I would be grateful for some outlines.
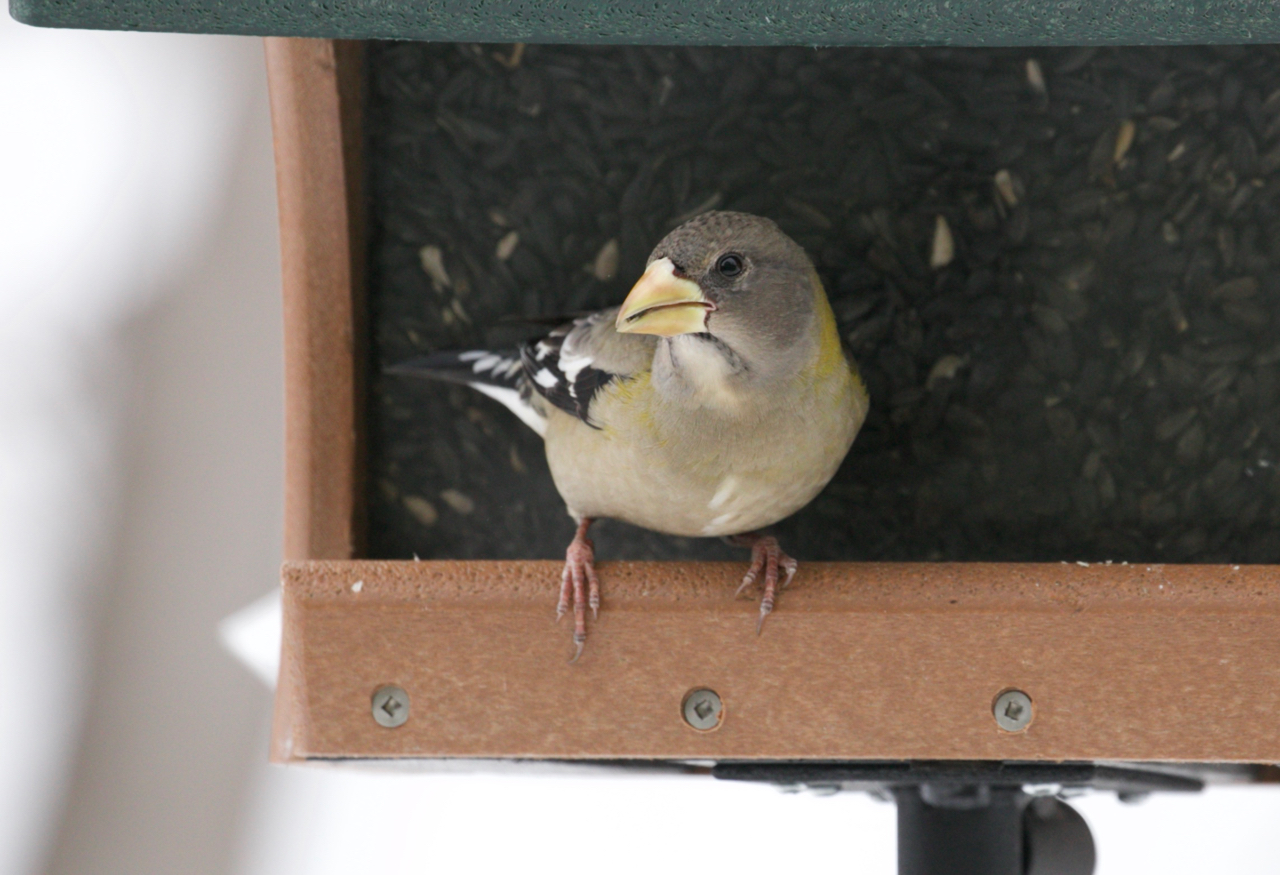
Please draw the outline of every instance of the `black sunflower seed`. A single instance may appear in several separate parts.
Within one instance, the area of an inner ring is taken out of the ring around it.
[[[509,346],[546,328],[513,323],[511,317],[556,317],[620,302],[656,242],[673,224],[707,209],[741,209],[773,217],[811,253],[872,397],[871,413],[848,459],[820,499],[777,528],[800,559],[1280,560],[1280,179],[1280,52],[1274,47],[1037,50],[1032,88],[1026,51],[998,49],[850,49],[527,46],[512,70],[510,48],[379,42],[370,46],[365,131],[369,192],[369,551],[376,557],[556,557],[572,531],[549,477],[539,439],[489,400],[468,391],[384,376],[381,367],[434,350],[495,342]],[[715,541],[674,539],[607,522],[599,526],[598,550],[611,558],[728,558],[739,555]],[[929,261],[939,215],[952,235],[952,259],[935,269]],[[432,246],[451,283],[424,274],[421,251]],[[611,271],[595,267],[607,245]],[[950,376],[929,377],[940,360]]]

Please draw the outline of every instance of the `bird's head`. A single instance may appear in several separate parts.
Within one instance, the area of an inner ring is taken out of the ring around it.
[[[650,255],[645,272],[632,289],[618,312],[615,329],[622,333],[651,334],[669,338],[685,335],[709,335],[748,364],[776,359],[778,352],[792,347],[811,332],[816,296],[823,295],[813,266],[803,249],[766,218],[738,212],[709,212],[684,223],[661,240]]]

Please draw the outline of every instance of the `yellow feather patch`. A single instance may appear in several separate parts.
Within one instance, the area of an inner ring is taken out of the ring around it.
[[[818,323],[819,341],[819,350],[814,366],[815,377],[819,379],[830,376],[839,368],[847,368],[848,364],[842,347],[834,314],[820,280],[814,274],[812,281],[814,292],[814,308]]]
[[[811,279],[814,292],[814,306],[819,337],[818,351],[810,371],[814,386],[832,385],[829,381],[835,378],[839,395],[850,394],[864,412],[869,400],[866,388],[855,363],[846,354],[842,344],[834,314],[821,282],[815,273]]]
[[[645,431],[651,434],[656,433],[657,428],[652,408],[653,395],[651,383],[651,372],[642,371],[629,378],[616,379],[604,392],[613,398],[621,409],[625,409],[631,425],[639,426]],[[603,422],[602,427],[605,436],[612,438],[618,433],[609,422]]]

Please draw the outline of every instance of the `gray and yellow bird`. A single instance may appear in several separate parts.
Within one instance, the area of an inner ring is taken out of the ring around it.
[[[597,615],[601,595],[588,528],[594,519],[607,516],[670,535],[726,538],[753,551],[740,592],[764,575],[757,632],[775,604],[781,570],[785,588],[798,567],[762,529],[794,513],[812,500],[835,474],[865,418],[869,401],[864,385],[842,347],[833,314],[813,264],[801,248],[768,219],[737,212],[709,212],[680,225],[655,246],[643,274],[621,306],[582,317],[513,352],[441,352],[389,370],[464,383],[500,401],[543,437],[554,482],[579,528],[567,550],[557,616],[574,609],[575,659],[581,654],[586,635],[586,607]]]

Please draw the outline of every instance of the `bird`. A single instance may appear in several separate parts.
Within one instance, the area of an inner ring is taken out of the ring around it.
[[[560,579],[557,619],[573,611],[573,663],[581,656],[587,635],[586,610],[598,619],[601,590],[589,528],[596,519],[611,518],[677,537],[718,537],[751,550],[750,564],[736,595],[762,581],[757,634],[799,566],[765,529],[804,507],[826,486],[844,460],[869,410],[869,397],[855,362],[843,347],[826,291],[808,254],[770,219],[741,212],[711,211],[684,222],[655,244],[641,276],[620,305],[572,319],[512,351],[475,350],[438,352],[391,366],[387,372],[466,384],[503,404],[543,438],[552,480],[577,526]]]

